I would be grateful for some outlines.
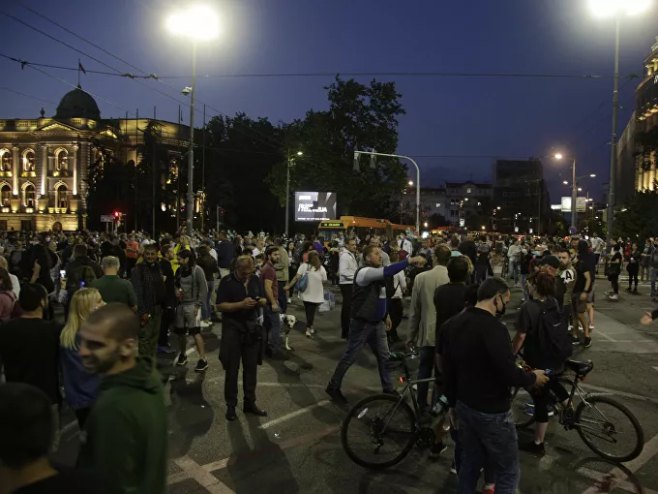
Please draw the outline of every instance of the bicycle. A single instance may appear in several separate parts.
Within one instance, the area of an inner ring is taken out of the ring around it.
[[[399,357],[403,367],[403,374],[399,381],[405,385],[398,395],[383,393],[364,398],[351,408],[343,422],[341,429],[341,443],[348,457],[357,464],[370,469],[382,469],[397,464],[409,453],[415,443],[420,449],[429,449],[435,443],[435,434],[433,428],[421,425],[421,415],[416,396],[414,386],[420,383],[433,383],[436,378],[411,379],[407,360],[416,358],[416,354],[412,352]],[[444,406],[438,416],[443,417],[448,409]],[[405,396],[410,396],[411,407]]]
[[[567,430],[576,430],[585,444],[596,454],[606,459],[619,462],[629,461],[640,455],[644,445],[644,435],[643,430],[637,419],[628,408],[607,395],[586,393],[579,384],[594,368],[592,361],[578,361],[569,359],[566,363],[566,368],[574,373],[574,378],[556,377],[557,381],[568,390],[569,396],[566,406],[560,405],[554,393],[549,392],[549,416],[558,415],[560,424]],[[526,428],[534,422],[534,407],[530,388],[515,388],[512,392],[512,411],[517,428]],[[580,402],[574,407],[575,395]]]

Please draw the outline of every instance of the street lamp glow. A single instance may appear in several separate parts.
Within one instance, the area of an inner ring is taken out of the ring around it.
[[[563,155],[562,153],[556,153],[555,155],[554,153],[554,158],[558,160],[562,160],[564,156]]]
[[[427,228],[428,226],[428,222],[424,222],[424,227]]]
[[[606,18],[615,17],[621,14],[632,16],[640,14],[650,9],[652,5],[652,0],[588,0],[588,4],[591,12],[597,17],[602,18]]]
[[[414,184],[413,180],[409,180],[408,183],[409,186],[413,186]]]
[[[568,181],[564,180],[563,183],[564,185],[568,185],[570,183]]]
[[[166,20],[166,27],[169,32],[174,35],[193,39],[195,41],[206,41],[214,39],[220,35],[219,18],[216,12],[209,5],[193,5],[187,8],[174,11],[170,13]]]
[[[297,156],[303,156],[303,152],[301,151],[297,151]]]
[[[594,173],[592,173],[588,176],[591,178],[596,178],[597,175]]]

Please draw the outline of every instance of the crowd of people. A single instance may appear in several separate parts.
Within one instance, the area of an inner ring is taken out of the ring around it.
[[[383,393],[396,393],[389,366],[390,346],[402,341],[419,350],[419,379],[436,376],[436,386],[418,385],[417,399],[426,414],[441,400],[451,408],[452,437],[456,444],[453,470],[459,475],[459,492],[473,492],[483,468],[486,492],[514,492],[519,475],[515,428],[510,423],[510,386],[534,386],[536,439],[523,449],[542,455],[547,424],[546,389],[562,396],[557,381],[543,372],[547,367],[559,371],[564,362],[544,352],[536,338],[539,313],[553,305],[570,328],[572,343],[589,347],[594,326],[594,285],[600,265],[611,284],[610,299],[618,299],[619,277],[624,265],[629,275],[629,293],[637,293],[638,278],[650,279],[653,298],[658,267],[658,239],[648,239],[642,249],[632,242],[607,243],[595,235],[590,238],[549,238],[468,234],[419,238],[403,234],[396,238],[351,232],[328,239],[258,235],[221,231],[203,235],[163,235],[155,240],[145,233],[4,233],[0,239],[0,361],[6,383],[0,387],[0,493],[63,492],[165,492],[167,423],[162,384],[156,368],[157,354],[175,354],[174,365],[187,366],[190,338],[199,357],[193,370],[201,374],[209,368],[202,331],[221,320],[219,357],[226,376],[224,390],[227,421],[237,420],[239,366],[243,372],[243,413],[266,417],[268,412],[257,405],[257,370],[263,359],[284,360],[290,357],[281,336],[292,295],[297,292],[304,308],[304,335],[312,339],[316,334],[315,314],[332,297],[329,284],[337,285],[341,295],[340,333],[346,348],[325,388],[332,401],[344,406],[348,401],[342,392],[343,379],[366,343],[375,356]],[[80,429],[80,454],[76,471],[53,467],[48,458],[58,441],[59,417],[64,404],[74,412]],[[506,327],[498,320],[510,302],[509,283],[522,287],[523,300],[512,345]],[[430,457],[445,452],[447,423],[440,423]],[[400,336],[405,296],[410,296],[408,332]],[[658,312],[644,314],[642,324],[650,324]],[[516,365],[520,351],[530,368]],[[498,265],[502,276],[493,276]],[[61,305],[63,316],[53,308]]]

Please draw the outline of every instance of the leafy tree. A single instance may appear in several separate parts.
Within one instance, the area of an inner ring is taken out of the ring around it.
[[[625,209],[616,213],[615,222],[615,237],[620,236],[624,238],[629,237],[633,239],[637,238],[644,239],[658,235],[658,217],[655,213],[658,209],[658,193],[654,191],[637,192]]]
[[[373,80],[367,86],[352,80],[345,81],[337,77],[328,88],[329,111],[309,111],[303,120],[297,120],[283,128],[285,135],[285,154],[268,177],[268,182],[280,205],[285,205],[286,169],[288,165],[288,157],[293,157],[297,149],[304,152],[303,157],[294,159],[294,165],[291,169],[291,193],[296,190],[315,190],[336,192],[338,199],[338,215],[347,214],[377,217],[399,217],[399,196],[404,187],[406,168],[397,159],[383,158],[376,160],[376,168],[370,168],[367,155],[362,157],[359,172],[353,170],[353,151],[373,149],[386,153],[395,153],[398,141],[397,128],[399,115],[404,114],[394,82],[383,83]]]

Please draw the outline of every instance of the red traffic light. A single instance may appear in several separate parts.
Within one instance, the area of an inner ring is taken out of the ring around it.
[[[118,219],[120,217],[121,213],[118,211],[114,211],[114,214],[113,212],[114,217]]]

